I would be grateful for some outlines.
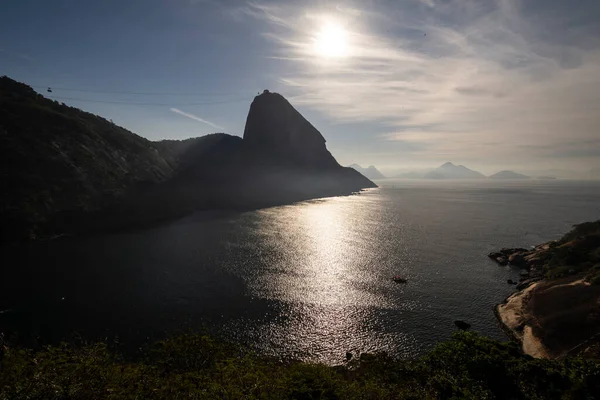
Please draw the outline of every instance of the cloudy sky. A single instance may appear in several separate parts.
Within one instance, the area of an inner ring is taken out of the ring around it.
[[[600,166],[600,0],[459,0],[267,1],[218,0],[44,1],[19,0],[6,3],[0,16],[0,73],[25,82],[46,95],[98,114],[150,139],[193,137],[217,131],[241,135],[251,99],[265,88],[282,93],[323,133],[333,154],[343,163],[375,164],[384,171],[429,167],[451,160],[490,173],[506,168],[523,171],[557,169],[584,171]]]

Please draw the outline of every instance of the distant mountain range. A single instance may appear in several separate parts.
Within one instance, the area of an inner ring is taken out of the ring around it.
[[[366,177],[370,179],[385,179],[385,177],[376,167],[372,165],[367,168],[364,168],[357,164],[353,164],[348,167],[352,168],[356,170]]]
[[[446,163],[430,172],[425,175],[425,179],[486,179],[485,175],[484,175],[479,172],[470,169],[462,165],[455,165],[450,162],[446,162]]]
[[[248,209],[288,203],[311,198],[349,194],[376,185],[354,169],[341,167],[327,149],[324,137],[281,95],[266,91],[255,98],[250,107],[243,138],[222,133],[181,141],[168,140],[152,142],[97,116],[46,98],[28,86],[6,77],[0,77],[0,191],[0,239],[4,241],[49,237],[66,233],[91,232],[143,226],[186,214],[199,209]]]
[[[399,178],[410,179],[433,179],[437,180],[450,179],[485,179],[486,176],[476,171],[470,169],[462,165],[456,165],[450,162],[446,162],[446,163],[432,170],[408,172],[395,176]]]
[[[504,170],[490,176],[489,177],[490,179],[505,180],[516,180],[531,179],[530,177],[522,174],[517,173],[513,171],[508,170]]]
[[[468,168],[462,165],[456,165],[450,162],[446,162],[446,163],[437,168],[431,170],[413,171],[395,175],[396,178],[409,179],[433,179],[437,180],[450,179],[483,179],[506,180],[521,180],[532,179],[532,177],[509,170],[504,170],[487,177],[483,174],[477,171]],[[540,176],[535,179],[556,179],[554,176]]]

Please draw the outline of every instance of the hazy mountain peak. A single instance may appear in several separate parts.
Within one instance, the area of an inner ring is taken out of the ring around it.
[[[508,179],[506,180],[515,179],[530,179],[530,177],[522,174],[517,173],[513,171],[508,170],[504,170],[490,176],[491,179]]]
[[[446,162],[446,163],[439,167],[431,171],[424,175],[424,178],[429,179],[478,179],[485,178],[485,176],[479,172],[470,169],[462,165],[456,165],[450,162]]]
[[[371,165],[367,168],[363,168],[363,167],[357,164],[353,164],[349,166],[349,167],[357,171],[366,177],[370,179],[384,179],[385,177],[381,172],[377,170],[376,166]]]

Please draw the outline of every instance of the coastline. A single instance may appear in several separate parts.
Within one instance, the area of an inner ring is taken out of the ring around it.
[[[527,304],[534,290],[540,285],[542,281],[533,282],[526,287],[518,291],[513,293],[505,299],[503,303],[496,305],[494,312],[504,332],[512,339],[520,343],[523,352],[535,358],[551,358],[549,349],[543,344],[542,340],[533,333],[533,328],[530,323],[534,317],[527,310]]]
[[[516,342],[520,343],[522,352],[535,358],[554,359],[587,352],[592,348],[591,353],[595,353],[600,342],[600,321],[598,311],[600,307],[600,285],[590,283],[585,272],[560,278],[523,281],[518,289],[493,309],[500,326],[507,336]]]
[[[575,354],[590,353],[597,353],[600,348],[600,221],[577,224],[560,239],[541,244],[530,249],[520,248],[504,248],[487,256],[501,266],[515,267],[522,270],[520,282],[517,286],[517,290],[494,308],[495,315],[505,333],[512,339],[521,345],[522,352],[536,358],[556,359]]]

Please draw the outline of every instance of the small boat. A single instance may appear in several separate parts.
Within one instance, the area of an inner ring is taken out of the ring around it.
[[[400,283],[405,284],[409,281],[407,279],[399,276],[395,276],[391,279],[396,283]]]

